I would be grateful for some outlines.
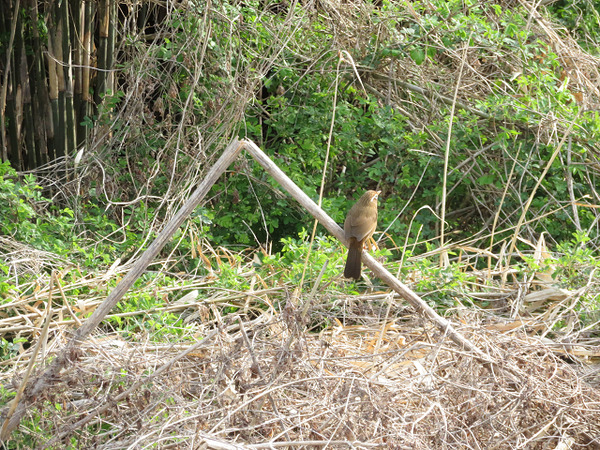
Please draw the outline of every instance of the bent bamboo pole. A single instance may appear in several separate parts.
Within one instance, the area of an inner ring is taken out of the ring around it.
[[[220,176],[237,157],[243,148],[285,189],[323,225],[331,233],[346,244],[343,231],[334,220],[311,199],[252,141],[245,140],[239,141],[234,139],[227,147],[196,190],[145,251],[140,258],[83,325],[75,331],[71,339],[46,370],[29,384],[20,403],[16,405],[10,405],[2,411],[3,420],[1,441],[6,441],[13,430],[17,427],[29,406],[60,377],[60,371],[77,358],[77,347],[101,322],[104,318],[121,299],[176,231],[200,203]],[[453,328],[450,322],[440,316],[415,293],[398,280],[367,252],[363,251],[362,260],[377,276],[412,305],[417,311],[435,324],[460,347],[473,352],[474,356],[488,368],[495,363],[478,348]]]

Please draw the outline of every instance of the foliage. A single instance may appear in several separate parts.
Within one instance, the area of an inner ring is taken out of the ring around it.
[[[548,9],[557,20],[576,36],[581,45],[589,51],[597,55],[599,54],[597,45],[600,40],[600,12],[598,8],[598,4],[592,0],[559,0],[548,5]]]
[[[572,139],[561,151],[533,196],[522,234],[548,233],[558,246],[569,241],[575,218],[564,205],[586,197],[598,174],[581,163],[595,158],[600,126],[598,114],[580,112],[576,83],[566,75],[570,69],[562,47],[533,23],[528,10],[496,4],[457,0],[411,5],[383,1],[379,6],[363,4],[335,27],[329,12],[297,6],[292,20],[259,2],[215,2],[212,9],[173,9],[152,41],[130,33],[120,43],[124,60],[116,92],[106,92],[102,107],[87,118],[87,127],[110,126],[112,136],[102,143],[98,158],[103,162],[101,170],[88,161],[78,192],[63,203],[46,201],[31,174],[19,180],[6,164],[2,166],[2,232],[43,250],[75,255],[81,264],[91,269],[139,254],[141,244],[156,235],[156,227],[169,218],[211,162],[228,132],[255,140],[306,193],[316,199],[328,156],[322,207],[341,225],[348,209],[362,191],[370,188],[381,189],[379,222],[395,245],[407,243],[417,255],[438,239],[445,143],[449,139],[446,210],[447,232],[455,242],[483,235],[471,244],[488,247],[491,221],[498,215],[492,250],[501,248],[512,235],[512,228],[571,121],[575,122]],[[172,269],[207,273],[197,259],[184,259],[201,242],[248,247],[272,245],[284,258],[292,252],[294,239],[313,222],[253,161],[241,160],[211,191],[210,200],[162,252],[178,261]],[[548,7],[590,44],[596,14],[577,22],[577,11],[590,11],[590,2],[557,2]],[[437,96],[451,98],[464,53],[466,60],[461,83],[474,89],[460,89],[449,137],[450,105]],[[577,219],[582,230],[589,228],[591,241],[597,238],[595,209],[580,207]],[[230,97],[232,89],[249,97],[241,107]],[[239,129],[222,121],[229,114],[240,114]],[[354,47],[345,46],[344,33],[357,39]],[[131,86],[144,86],[132,98]],[[341,62],[339,48],[350,51]],[[416,85],[419,91],[396,83]]]
[[[446,200],[448,231],[454,241],[469,239],[487,227],[496,213],[500,214],[493,249],[499,249],[512,235],[512,229],[570,123],[574,122],[572,140],[562,149],[533,196],[523,234],[549,233],[559,253],[569,246],[575,218],[564,202],[581,204],[595,184],[597,172],[583,164],[596,158],[600,123],[597,113],[581,113],[577,85],[568,75],[571,68],[562,48],[532,25],[529,11],[496,4],[456,1],[412,5],[412,13],[402,4],[384,1],[379,9],[366,5],[352,21],[338,25],[360,41],[350,52],[362,81],[356,81],[354,69],[329,42],[342,43],[328,14],[310,15],[298,6],[291,29],[285,15],[263,10],[260,3],[216,2],[214,16],[204,16],[205,10],[174,10],[167,18],[161,39],[148,42],[129,34],[122,44],[128,53],[118,91],[106,93],[102,107],[87,119],[87,127],[109,126],[113,134],[101,151],[103,177],[82,176],[82,195],[73,195],[63,205],[46,199],[32,174],[19,178],[6,162],[0,166],[0,232],[35,248],[73,257],[90,271],[137,254],[141,244],[157,234],[151,224],[170,218],[170,202],[163,197],[188,189],[191,169],[201,175],[200,164],[209,164],[223,125],[214,118],[235,110],[235,104],[227,99],[233,86],[254,98],[241,108],[242,125],[237,134],[257,141],[301,188],[315,199],[321,183],[330,138],[323,206],[339,224],[360,192],[371,187],[382,190],[379,222],[394,242],[407,242],[416,253],[430,250],[438,235],[445,139],[450,145]],[[197,242],[249,246],[272,244],[282,262],[294,267],[294,281],[299,281],[298,266],[305,256],[306,229],[313,220],[291,200],[257,164],[242,160],[212,191],[212,200],[187,223],[193,240],[182,230],[162,252],[178,261],[172,269],[207,273],[197,259],[187,260]],[[555,2],[548,7],[594,52],[597,16],[590,2]],[[474,91],[460,90],[449,137],[450,104],[430,100],[438,95],[452,96],[464,46],[469,44],[462,84],[474,86]],[[597,240],[595,209],[580,207],[577,219],[591,241]],[[318,252],[311,256],[313,271],[322,264],[328,253],[340,251],[327,237],[317,237]],[[115,110],[126,105],[129,86],[145,86],[133,109],[114,116]],[[247,281],[221,266],[223,287],[243,287]],[[199,165],[192,150],[198,136],[211,136]],[[132,300],[132,308],[153,307],[158,300],[149,295]],[[421,91],[389,87],[397,81],[420,85]],[[466,281],[432,269],[433,279]],[[427,285],[422,289],[440,290],[455,286],[449,281],[441,286]],[[274,45],[274,37],[285,35],[287,40],[281,48]],[[0,291],[6,294],[12,286],[1,279]],[[243,17],[238,30],[231,29],[231,20]],[[390,72],[397,77],[383,83],[376,81]],[[578,250],[571,253],[580,259],[594,258]],[[271,255],[262,264],[278,266]],[[489,237],[474,243],[487,248]],[[201,49],[190,42],[203,42]],[[152,327],[161,328],[160,319]]]
[[[282,239],[282,247],[279,253],[262,256],[260,263],[260,272],[268,274],[269,279],[275,284],[284,284],[291,283],[296,286],[301,280],[306,262],[307,270],[304,279],[312,283],[327,262],[327,268],[323,275],[322,282],[327,283],[339,276],[339,268],[346,250],[340,248],[339,242],[333,238],[317,236],[312,249],[308,246],[309,233],[304,228],[296,238],[291,237]]]
[[[73,237],[72,228],[73,211],[68,208],[59,209],[54,207],[49,199],[42,196],[42,189],[37,183],[35,176],[31,174],[24,175],[21,179],[7,161],[0,164],[0,234],[10,236],[17,241],[26,242],[39,249],[64,254],[69,251],[70,242]]]
[[[116,91],[105,93],[102,107],[87,118],[87,127],[110,126],[112,136],[101,144],[102,176],[89,164],[79,192],[59,207],[44,200],[28,174],[19,185],[3,177],[3,192],[17,194],[6,201],[2,212],[4,232],[46,250],[79,252],[88,267],[137,254],[141,240],[156,235],[155,226],[168,219],[223,145],[215,143],[229,132],[256,140],[303,190],[316,199],[323,175],[328,144],[331,139],[322,205],[339,224],[358,195],[368,187],[382,190],[379,221],[395,242],[417,243],[416,251],[426,250],[422,242],[438,238],[445,140],[449,139],[446,211],[447,229],[455,241],[475,236],[500,213],[493,246],[502,247],[547,163],[571,121],[575,122],[569,147],[570,166],[566,167],[566,150],[562,150],[534,195],[524,233],[548,232],[558,244],[569,240],[574,219],[562,205],[586,197],[597,175],[592,169],[582,170],[582,163],[593,158],[600,134],[598,114],[580,112],[576,88],[562,48],[533,23],[528,10],[498,4],[456,1],[411,5],[383,1],[379,6],[363,4],[336,28],[328,11],[301,7],[293,11],[293,26],[285,14],[266,8],[263,2],[215,2],[211,12],[201,8],[174,9],[166,18],[153,41],[128,33],[121,42],[122,69]],[[277,252],[313,221],[253,162],[241,161],[211,191],[211,201],[191,223],[197,238],[228,246],[274,245]],[[591,2],[552,3],[549,9],[583,37],[593,37],[594,13],[577,22],[576,13],[590,11]],[[472,86],[474,91],[460,90],[449,137],[450,105],[436,96],[452,97],[465,45],[469,45],[462,84]],[[182,234],[163,254],[186,255],[193,247]],[[579,210],[581,228],[588,228],[598,219],[594,210]],[[237,113],[242,118],[240,129],[224,128],[224,116]],[[232,89],[251,99],[240,108],[231,98]],[[86,242],[101,239],[101,245],[92,252],[86,251]],[[418,236],[408,227],[417,215],[420,228]],[[33,204],[44,210],[44,219],[34,218]],[[356,38],[355,47],[345,45],[344,34]],[[351,57],[340,62],[340,49],[348,49]],[[132,86],[144,86],[135,97],[130,96]],[[406,88],[396,82],[415,84],[421,91]],[[476,244],[488,246],[485,237]],[[335,114],[331,137],[330,121]]]
[[[541,171],[558,144],[557,137],[540,142],[539,118],[553,113],[565,121],[576,120],[590,137],[600,135],[597,120],[588,114],[579,118],[573,92],[564,79],[564,58],[558,54],[552,43],[539,38],[527,25],[527,11],[473,3],[455,2],[442,3],[436,11],[422,5],[416,9],[421,21],[398,22],[397,17],[405,12],[403,6],[386,2],[377,17],[384,32],[380,34],[373,49],[359,47],[353,59],[367,65],[370,71],[379,71],[391,63],[405,64],[408,60],[442,74],[456,70],[451,54],[468,42],[481,67],[481,74],[494,70],[499,74],[490,79],[488,91],[474,99],[475,112],[464,109],[457,110],[451,140],[449,167],[461,167],[464,160],[485,146],[491,146],[479,163],[470,166],[471,174],[456,170],[449,174],[448,221],[459,239],[473,234],[501,207],[502,221],[516,221],[515,212],[522,209],[525,194],[531,191],[538,181],[531,173]],[[332,90],[337,74],[336,56],[333,50],[318,47],[332,34],[328,22],[314,19],[311,27],[291,36],[290,47],[308,42],[299,52],[318,56],[299,58],[298,52],[285,51],[264,80],[260,96],[247,110],[242,135],[258,142],[302,189],[315,197],[320,185],[329,135],[329,124],[335,107],[335,120],[326,178],[324,207],[340,224],[357,194],[370,187],[383,190],[380,223],[394,223],[389,231],[394,235],[405,235],[409,218],[425,204],[436,209],[441,193],[440,174],[444,166],[439,143],[446,139],[449,108],[441,107],[438,114],[431,114],[425,129],[414,127],[415,118],[394,105],[385,104],[380,97],[364,93],[357,84],[341,83],[336,104]],[[312,219],[276,192],[277,188],[258,166],[251,164],[252,176],[231,177],[221,185],[213,235],[218,242],[253,244],[278,241],[299,232]],[[544,215],[557,206],[556,193],[564,195],[568,192],[564,165],[556,163],[551,167],[531,206],[531,216],[548,217],[535,222],[538,229],[548,231],[559,241],[567,239],[572,217],[560,213]],[[572,170],[574,197],[585,195],[589,183],[585,172]],[[273,25],[280,17],[271,17],[271,22],[263,20],[258,28],[259,38],[251,42],[258,47],[269,39]],[[503,205],[497,204],[502,190],[516,181],[508,178],[509,166],[515,159],[519,191],[510,189]],[[580,161],[585,160],[593,142],[574,142],[569,152]],[[516,44],[520,52],[512,59],[524,63],[522,73],[509,79],[511,58],[503,58],[499,55],[512,55]],[[436,237],[438,218],[430,215],[424,224],[423,239]],[[477,210],[477,214],[452,216],[452,210]],[[396,211],[405,205],[407,213],[394,222]],[[594,215],[584,216],[588,226],[596,219]],[[488,121],[481,121],[481,114],[492,115]]]
[[[561,280],[560,284],[569,289],[579,289],[588,285],[596,279],[596,272],[600,270],[600,262],[594,249],[589,246],[590,240],[589,235],[582,233],[573,233],[573,238],[569,241],[558,244],[557,249],[558,259],[554,263],[555,270],[552,276],[557,280]],[[600,305],[595,305],[595,310]]]

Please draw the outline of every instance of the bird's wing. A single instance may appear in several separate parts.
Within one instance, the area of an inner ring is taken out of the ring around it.
[[[345,233],[347,238],[352,237],[356,237],[357,240],[360,241],[371,234],[374,230],[376,226],[377,216],[377,211],[373,214],[363,214],[357,217],[350,221],[350,228],[349,233]]]

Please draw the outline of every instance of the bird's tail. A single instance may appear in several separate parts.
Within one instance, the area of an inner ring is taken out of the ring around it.
[[[351,238],[344,272],[344,276],[347,278],[359,279],[361,275],[361,263],[362,243],[357,241],[356,238]]]

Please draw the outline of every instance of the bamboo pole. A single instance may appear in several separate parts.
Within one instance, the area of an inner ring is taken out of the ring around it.
[[[84,13],[83,18],[84,18],[82,26],[83,35],[82,72],[82,100],[87,104],[90,100],[90,72],[91,50],[92,43],[91,32],[91,23],[93,19],[92,12],[92,2],[86,1],[83,6]]]
[[[64,63],[66,55],[63,49],[63,38],[64,18],[62,17],[61,10],[57,8],[54,16],[56,21],[55,45],[53,47],[57,61],[59,61],[58,67],[56,67],[57,89],[57,114],[54,133],[56,137],[55,141],[56,145],[55,157],[63,157],[66,152],[65,117],[65,111],[66,107],[65,98],[65,86],[64,67],[59,63]]]
[[[23,168],[28,169],[36,167],[36,151],[34,134],[33,130],[34,126],[30,91],[29,90],[30,83],[24,80],[24,84],[22,104],[23,112],[23,127],[25,136],[24,137],[27,156],[24,161]]]
[[[99,70],[96,76],[96,87],[94,91],[94,100],[97,106],[100,104],[106,91],[107,63],[108,42],[109,32],[110,14],[108,0],[100,0],[98,6],[99,31],[97,58],[97,66]]]
[[[62,73],[64,85],[64,127],[65,155],[68,156],[72,154],[76,148],[75,141],[75,122],[73,100],[73,89],[71,61],[72,61],[71,30],[71,22],[69,19],[69,4],[67,0],[62,0],[60,4],[60,18],[62,26],[62,53],[66,64],[62,69]]]
[[[6,105],[8,82],[8,78],[11,71],[11,62],[13,54],[12,50],[13,46],[18,19],[18,13],[20,6],[20,0],[16,0],[10,21],[11,25],[9,41],[6,53],[6,60],[2,85],[0,95],[0,136],[2,148],[1,156],[3,161],[8,160],[8,140],[6,134],[5,121]]]
[[[35,166],[28,169],[45,164],[48,160],[48,156],[46,134],[47,120],[49,113],[48,95],[46,85],[46,75],[42,55],[42,46],[41,37],[37,26],[31,26],[29,36],[29,42],[33,51],[27,53],[28,57],[29,75],[29,84],[31,91],[31,122],[34,141],[35,161]],[[28,10],[32,24],[37,24],[39,15],[38,2],[30,2]]]
[[[10,162],[18,161],[13,167],[18,170],[25,170],[28,166],[28,158],[33,152],[24,153],[21,149],[26,149],[29,144],[24,138],[25,120],[25,98],[28,91],[28,81],[26,77],[26,66],[24,54],[24,32],[23,27],[22,14],[17,14],[17,24],[15,38],[14,49],[13,68],[11,78],[14,105],[13,112],[15,123],[11,128],[11,148],[13,156]]]
[[[49,148],[50,159],[56,158],[56,147],[57,143],[55,127],[59,120],[59,107],[58,102],[59,92],[58,71],[61,70],[57,65],[55,59],[56,58],[54,50],[56,43],[56,31],[53,27],[49,27],[48,40],[48,50],[47,57],[48,73],[49,77],[48,82],[50,107],[52,112],[52,119],[53,131],[51,137],[53,144]],[[61,139],[59,135],[58,139]]]
[[[81,101],[78,112],[78,123],[81,123],[85,117],[91,115],[90,80],[90,69],[92,45],[91,27],[91,23],[93,19],[93,2],[85,1],[81,7],[82,11],[81,15],[82,19],[81,30],[82,34],[81,61],[82,67],[81,74]],[[89,131],[85,126],[80,129],[82,135],[77,137],[79,142],[84,142]]]
[[[106,85],[107,83],[106,89],[111,91],[114,95],[114,75],[112,71],[114,62],[114,54],[116,38],[116,22],[117,18],[116,5],[116,0],[108,0],[109,8],[109,13],[108,33],[107,46],[106,69],[111,71],[108,74]]]
[[[84,14],[84,10],[80,0],[70,0],[71,20],[73,43],[72,55],[73,59],[73,106],[75,118],[75,141],[77,148],[83,144],[85,136],[85,127],[81,125],[83,117],[82,78],[82,66],[83,44],[81,38],[82,26]]]
[[[6,97],[6,107],[4,115],[1,119],[4,126],[6,117],[12,117],[11,126],[8,128],[6,146],[7,144],[7,157],[13,167],[17,170],[22,170],[23,164],[21,152],[19,150],[19,137],[16,131],[22,126],[22,104],[19,102],[22,97],[22,90],[17,82],[17,76],[20,65],[18,63],[21,52],[18,50],[22,47],[21,14],[13,14],[11,26],[15,27],[14,41],[7,53],[7,64],[11,65],[5,70],[6,82],[3,86],[7,88],[12,87],[11,95]]]
[[[97,308],[92,315],[81,327],[76,330],[71,339],[46,370],[29,384],[22,401],[14,410],[12,417],[8,417],[6,408],[2,411],[3,421],[2,429],[3,433],[0,439],[5,440],[17,426],[30,405],[48,389],[52,386],[54,381],[60,378],[60,371],[70,363],[77,353],[77,347],[100,323],[144,271],[158,253],[199,204],[219,177],[237,157],[244,147],[265,170],[338,239],[346,243],[343,230],[311,199],[252,141],[238,141],[234,139],[228,146],[197,189],[160,233],[130,270]],[[378,276],[412,305],[417,311],[435,324],[459,346],[472,352],[477,359],[489,368],[495,365],[485,354],[453,328],[450,322],[440,316],[411,290],[398,280],[364,250],[362,260]]]

